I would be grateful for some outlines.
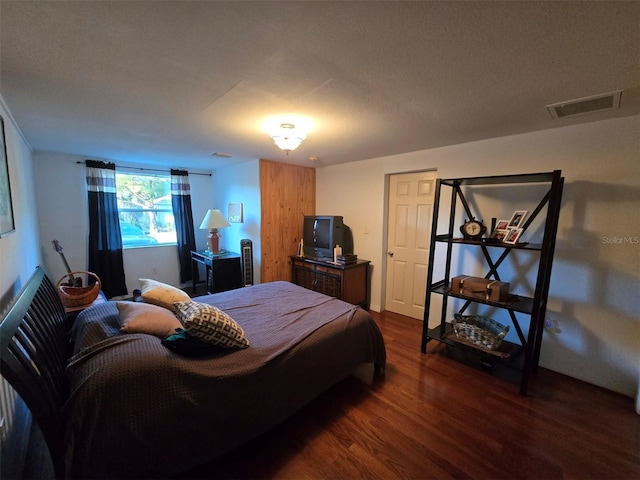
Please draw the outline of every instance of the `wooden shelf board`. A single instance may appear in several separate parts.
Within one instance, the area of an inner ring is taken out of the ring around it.
[[[453,238],[446,234],[436,235],[436,241],[440,242],[457,244],[476,245],[480,245],[490,247],[496,247],[506,249],[510,249],[531,250],[538,251],[542,250],[542,245],[538,243],[530,243],[526,242],[513,244],[509,244],[504,242],[488,242],[480,240],[469,240],[462,238]]]
[[[430,340],[436,340],[447,345],[471,354],[475,357],[479,357],[482,363],[500,364],[511,369],[521,371],[523,367],[523,354],[524,350],[522,346],[508,341],[503,341],[498,350],[489,350],[468,342],[462,341],[456,337],[451,323],[445,322],[444,332],[442,332],[442,327],[439,326],[429,330],[427,338]]]
[[[554,172],[547,172],[543,173],[521,174],[496,176],[474,177],[460,178],[442,179],[440,183],[451,186],[456,184],[461,185],[492,185],[507,184],[530,183],[540,183],[551,182],[554,177]]]
[[[441,279],[441,281],[434,283],[431,288],[432,293],[435,293],[483,304],[497,307],[531,315],[533,311],[533,299],[529,297],[514,295],[511,296],[512,301],[507,303],[487,301],[477,297],[472,297],[458,294],[450,291],[445,281]]]

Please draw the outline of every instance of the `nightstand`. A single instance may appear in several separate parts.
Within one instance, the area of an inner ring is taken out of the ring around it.
[[[193,294],[195,297],[197,284],[202,283],[206,283],[206,293],[211,294],[234,289],[242,287],[242,280],[241,259],[238,253],[223,251],[217,255],[207,251],[191,251],[192,267]],[[197,270],[200,264],[205,266],[205,280],[202,282],[198,281],[199,276]]]

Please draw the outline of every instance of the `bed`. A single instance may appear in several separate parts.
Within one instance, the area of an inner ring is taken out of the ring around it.
[[[374,365],[377,372],[384,371],[386,356],[382,335],[371,317],[364,309],[286,282],[273,282],[196,298],[197,303],[215,305],[240,325],[251,345],[247,348],[220,351],[192,358],[170,350],[156,337],[142,333],[121,333],[118,307],[114,301],[88,308],[79,315],[71,329],[53,285],[41,269],[37,270],[0,326],[3,375],[28,404],[47,441],[58,477],[76,478],[129,478],[170,477],[219,457],[271,429],[366,362]]]

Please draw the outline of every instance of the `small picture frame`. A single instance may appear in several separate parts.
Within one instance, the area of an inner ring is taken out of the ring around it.
[[[510,227],[507,231],[503,241],[504,241],[504,243],[512,244],[516,244],[523,232],[523,229],[521,228],[514,227]]]
[[[501,229],[496,228],[492,233],[492,234],[491,238],[495,240],[500,242],[504,242],[506,236],[509,230],[505,228]]]
[[[231,223],[243,223],[243,203],[228,203],[228,221]]]
[[[510,220],[506,219],[504,219],[498,221],[495,227],[495,230],[505,230],[508,228]]]
[[[507,228],[520,228],[524,222],[525,219],[528,212],[525,210],[516,210],[509,221]]]

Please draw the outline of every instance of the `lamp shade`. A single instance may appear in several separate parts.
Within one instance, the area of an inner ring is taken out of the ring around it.
[[[218,228],[230,227],[229,223],[219,209],[209,209],[206,214],[200,226],[200,229],[209,229],[208,242],[208,251],[215,254],[220,253]]]
[[[199,228],[202,229],[213,229],[229,227],[230,225],[219,209],[209,209],[206,214]]]

